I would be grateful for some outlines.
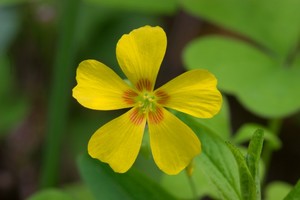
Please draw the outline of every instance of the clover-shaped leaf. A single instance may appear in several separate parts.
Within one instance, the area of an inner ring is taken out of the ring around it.
[[[193,0],[180,0],[181,4],[186,11],[226,28],[246,36],[272,51],[280,59],[284,59],[296,45],[297,41],[299,40],[300,26],[300,14],[299,9],[300,5],[300,1],[294,0],[247,0],[249,1],[241,0]]]
[[[188,69],[202,68],[206,68],[215,74],[219,81],[219,87],[226,92],[237,96],[244,106],[253,112],[264,117],[282,117],[290,114],[300,109],[300,73],[299,56],[294,59],[290,65],[286,65],[267,53],[247,43],[240,41],[217,36],[211,36],[193,41],[185,50],[184,55],[184,61]]]
[[[300,12],[297,11],[300,6],[300,1],[290,0],[285,1],[275,0],[246,1],[240,0],[205,0],[201,1],[193,0],[180,1],[185,10],[232,31],[239,33],[253,41],[251,44],[245,42],[219,37],[209,37],[197,40],[191,43],[185,51],[184,58],[185,63],[189,69],[200,68],[206,68],[216,74],[219,81],[219,87],[224,91],[236,96],[246,108],[255,113],[264,117],[283,117],[291,114],[300,109],[300,79],[300,54],[299,47],[300,23]]]

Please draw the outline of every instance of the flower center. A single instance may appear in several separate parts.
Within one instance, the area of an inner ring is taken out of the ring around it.
[[[139,109],[144,113],[148,113],[150,111],[155,111],[156,105],[155,95],[153,93],[146,91],[144,92],[143,92],[139,95],[137,100]]]

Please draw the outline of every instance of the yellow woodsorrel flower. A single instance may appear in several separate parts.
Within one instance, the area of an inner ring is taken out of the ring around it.
[[[124,173],[132,166],[136,159],[140,148],[145,127],[147,122],[149,128],[150,144],[154,160],[158,167],[167,174],[177,174],[187,166],[195,156],[201,152],[201,145],[198,138],[191,129],[165,108],[169,108],[201,118],[210,118],[220,110],[222,99],[220,92],[216,88],[217,80],[212,74],[205,70],[197,70],[189,71],[175,78],[158,89],[154,90],[155,81],[166,50],[167,40],[164,30],[159,27],[144,26],[122,36],[117,44],[116,51],[118,63],[132,85],[123,80],[107,66],[95,60],[85,60],[79,64],[76,77],[78,84],[73,90],[73,97],[77,99],[79,103],[88,108],[98,110],[111,110],[127,108],[132,108],[124,114],[101,127],[91,137],[88,144],[88,152],[91,156],[109,164],[115,172]]]

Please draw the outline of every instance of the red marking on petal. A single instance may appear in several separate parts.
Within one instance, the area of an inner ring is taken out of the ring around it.
[[[136,83],[136,87],[138,91],[142,91],[144,90],[151,91],[152,87],[152,84],[150,80],[146,79],[141,79]]]
[[[157,124],[161,122],[164,118],[164,116],[163,109],[158,107],[156,107],[158,108],[154,111],[148,113],[148,117],[149,123]]]
[[[165,92],[161,90],[159,90],[155,92],[155,96],[157,97],[157,103],[161,104],[162,105],[167,104],[165,103],[169,100],[170,96]]]
[[[133,99],[139,95],[134,91],[132,90],[128,90],[124,92],[123,96],[122,96],[124,100],[127,104],[132,105],[135,103],[135,99]]]
[[[145,114],[141,113],[140,113],[138,108],[135,108],[130,115],[130,121],[136,125],[140,125],[143,121],[145,118]]]

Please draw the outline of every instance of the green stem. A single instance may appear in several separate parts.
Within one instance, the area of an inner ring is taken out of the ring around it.
[[[191,175],[189,174],[187,170],[186,171],[185,169],[186,173],[189,183],[190,187],[192,192],[193,198],[194,199],[196,200],[197,198],[197,193],[196,186],[193,180]]]
[[[263,150],[262,158],[264,162],[265,168],[265,172],[267,172],[268,171],[271,160],[272,154],[274,150],[267,142],[264,147],[264,152]],[[281,119],[270,119],[269,122],[268,127],[271,132],[276,136],[278,136],[280,132],[280,128],[281,130],[283,120]],[[265,181],[265,177],[263,177],[263,181]]]
[[[78,14],[80,0],[63,0],[61,6],[61,21],[58,32],[60,37],[58,39],[57,50],[54,64],[52,86],[50,93],[48,109],[48,118],[47,131],[45,141],[44,157],[41,174],[40,185],[42,187],[50,187],[57,184],[59,175],[59,162],[61,158],[61,146],[66,129],[66,125],[68,117],[68,107],[71,95],[71,81],[74,75],[73,71],[73,58],[74,50],[73,46],[76,21]]]

